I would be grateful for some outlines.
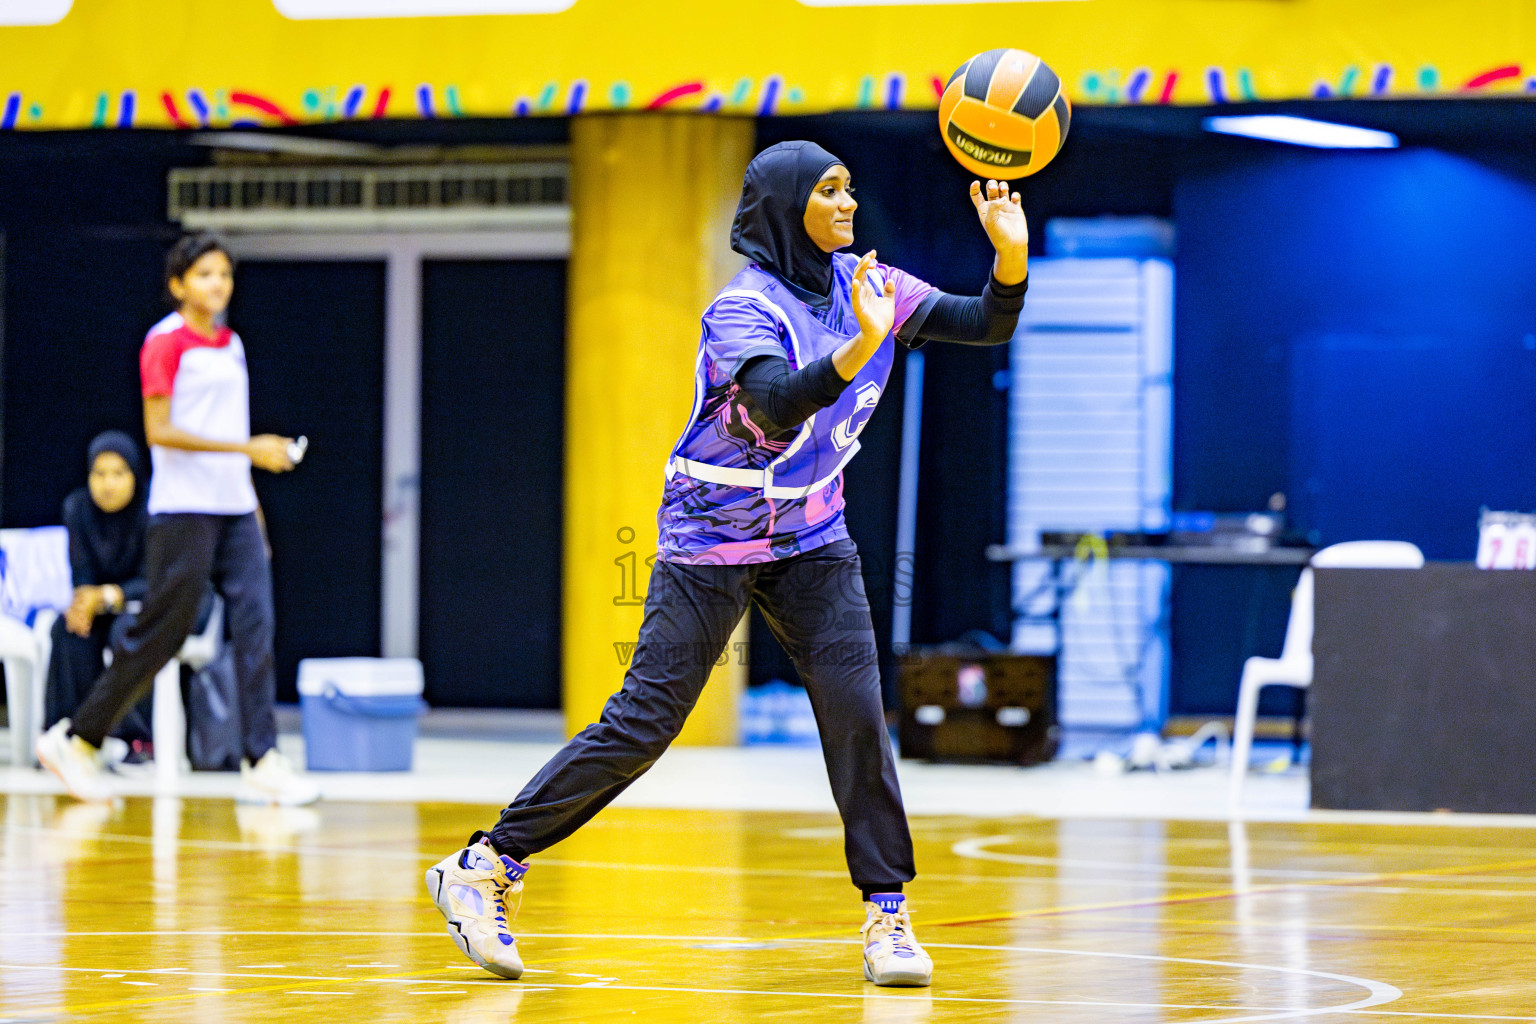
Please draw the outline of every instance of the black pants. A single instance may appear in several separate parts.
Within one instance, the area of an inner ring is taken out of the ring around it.
[[[64,617],[59,616],[51,631],[52,649],[46,678],[44,728],[48,728],[63,718],[73,718],[78,708],[90,692],[103,669],[103,655],[106,649],[123,636],[134,620],[131,614],[114,615],[110,613],[96,616],[89,636],[82,637],[68,631]],[[150,740],[151,706],[146,699],[129,710],[110,734],[129,742]]]
[[[698,566],[657,561],[651,575],[640,634],[622,689],[607,701],[599,722],[578,733],[527,785],[488,835],[498,850],[520,859],[566,839],[652,766],[678,734],[749,602],[755,602],[804,680],[815,713],[832,790],[844,824],[845,852],[853,883],[865,891],[896,891],[915,874],[911,843],[884,718],[875,641],[856,548],[851,541],[842,541],[788,559],[748,566]]]
[[[225,634],[233,649],[239,692],[245,757],[253,763],[275,746],[275,672],[273,658],[274,617],[270,565],[255,514],[232,516],[191,513],[152,515],[146,537],[146,579],[148,591],[136,622],[114,646],[114,660],[77,711],[71,731],[97,747],[129,709],[151,692],[155,674],[176,654],[196,622],[204,592],[210,580],[225,602]]]

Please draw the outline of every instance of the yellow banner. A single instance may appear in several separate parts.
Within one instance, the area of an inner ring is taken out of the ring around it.
[[[1074,102],[1106,104],[1197,104],[1337,96],[1414,96],[1536,92],[1536,0],[1014,0],[1010,2],[913,4],[870,0],[220,0],[0,0],[0,128],[179,127],[274,125],[376,118],[497,117],[656,108],[762,115],[869,109],[931,109],[948,74],[972,53],[1008,45],[1037,53],[1058,72]]]

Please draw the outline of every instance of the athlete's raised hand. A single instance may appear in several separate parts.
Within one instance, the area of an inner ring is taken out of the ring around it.
[[[862,257],[855,268],[851,296],[855,314],[860,326],[861,332],[866,338],[879,343],[891,331],[895,320],[894,283],[891,279],[884,280],[883,289],[877,289],[868,278],[868,273],[876,258],[876,252],[871,250]]]
[[[1027,272],[1029,233],[1019,194],[1009,191],[1007,181],[988,180],[984,187],[980,181],[973,181],[970,187],[970,196],[981,223],[997,253],[994,272],[1002,284],[1014,284],[1023,280]]]

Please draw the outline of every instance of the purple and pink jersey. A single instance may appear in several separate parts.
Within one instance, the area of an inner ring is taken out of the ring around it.
[[[859,332],[850,295],[855,256],[833,254],[833,285],[828,303],[814,307],[802,302],[774,275],[753,263],[737,275],[703,314],[692,414],[667,464],[667,479],[658,515],[660,560],[695,564],[744,564],[784,558],[846,538],[842,469],[858,450],[857,436],[871,416],[885,386],[895,357],[895,332],[934,289],[930,285],[895,268],[875,263],[869,279],[878,288],[888,279],[895,283],[895,320],[892,333],[832,406],[822,409],[798,427],[779,431],[732,378],[746,361],[758,355],[781,355],[796,370],[829,355]]]

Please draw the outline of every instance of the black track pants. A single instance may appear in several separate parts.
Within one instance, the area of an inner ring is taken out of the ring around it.
[[[846,857],[854,885],[869,891],[897,890],[915,875],[912,848],[884,718],[875,641],[855,544],[840,541],[795,557],[753,565],[688,565],[657,561],[650,578],[640,636],[621,690],[608,700],[599,721],[578,734],[529,782],[489,834],[495,847],[517,858],[536,853],[571,835],[653,765],[680,731],[749,602],[755,602],[804,680],[815,712],[831,787],[844,824]]]
[[[210,578],[225,602],[225,633],[234,651],[245,757],[253,763],[275,745],[275,671],[273,659],[274,614],[270,566],[256,514],[228,515],[177,513],[151,516],[146,537],[146,595],[141,613],[114,649],[114,658],[72,720],[72,733],[97,746],[125,714],[152,690],[155,674],[177,653],[194,625]]]
[[[52,629],[52,651],[46,678],[44,728],[48,728],[62,718],[74,718],[76,711],[92,690],[103,669],[103,652],[131,626],[135,616],[125,613],[116,615],[108,613],[95,617],[89,637],[81,637],[69,632],[63,615],[57,619]],[[147,699],[128,711],[110,734],[129,742],[150,740],[151,706]]]

